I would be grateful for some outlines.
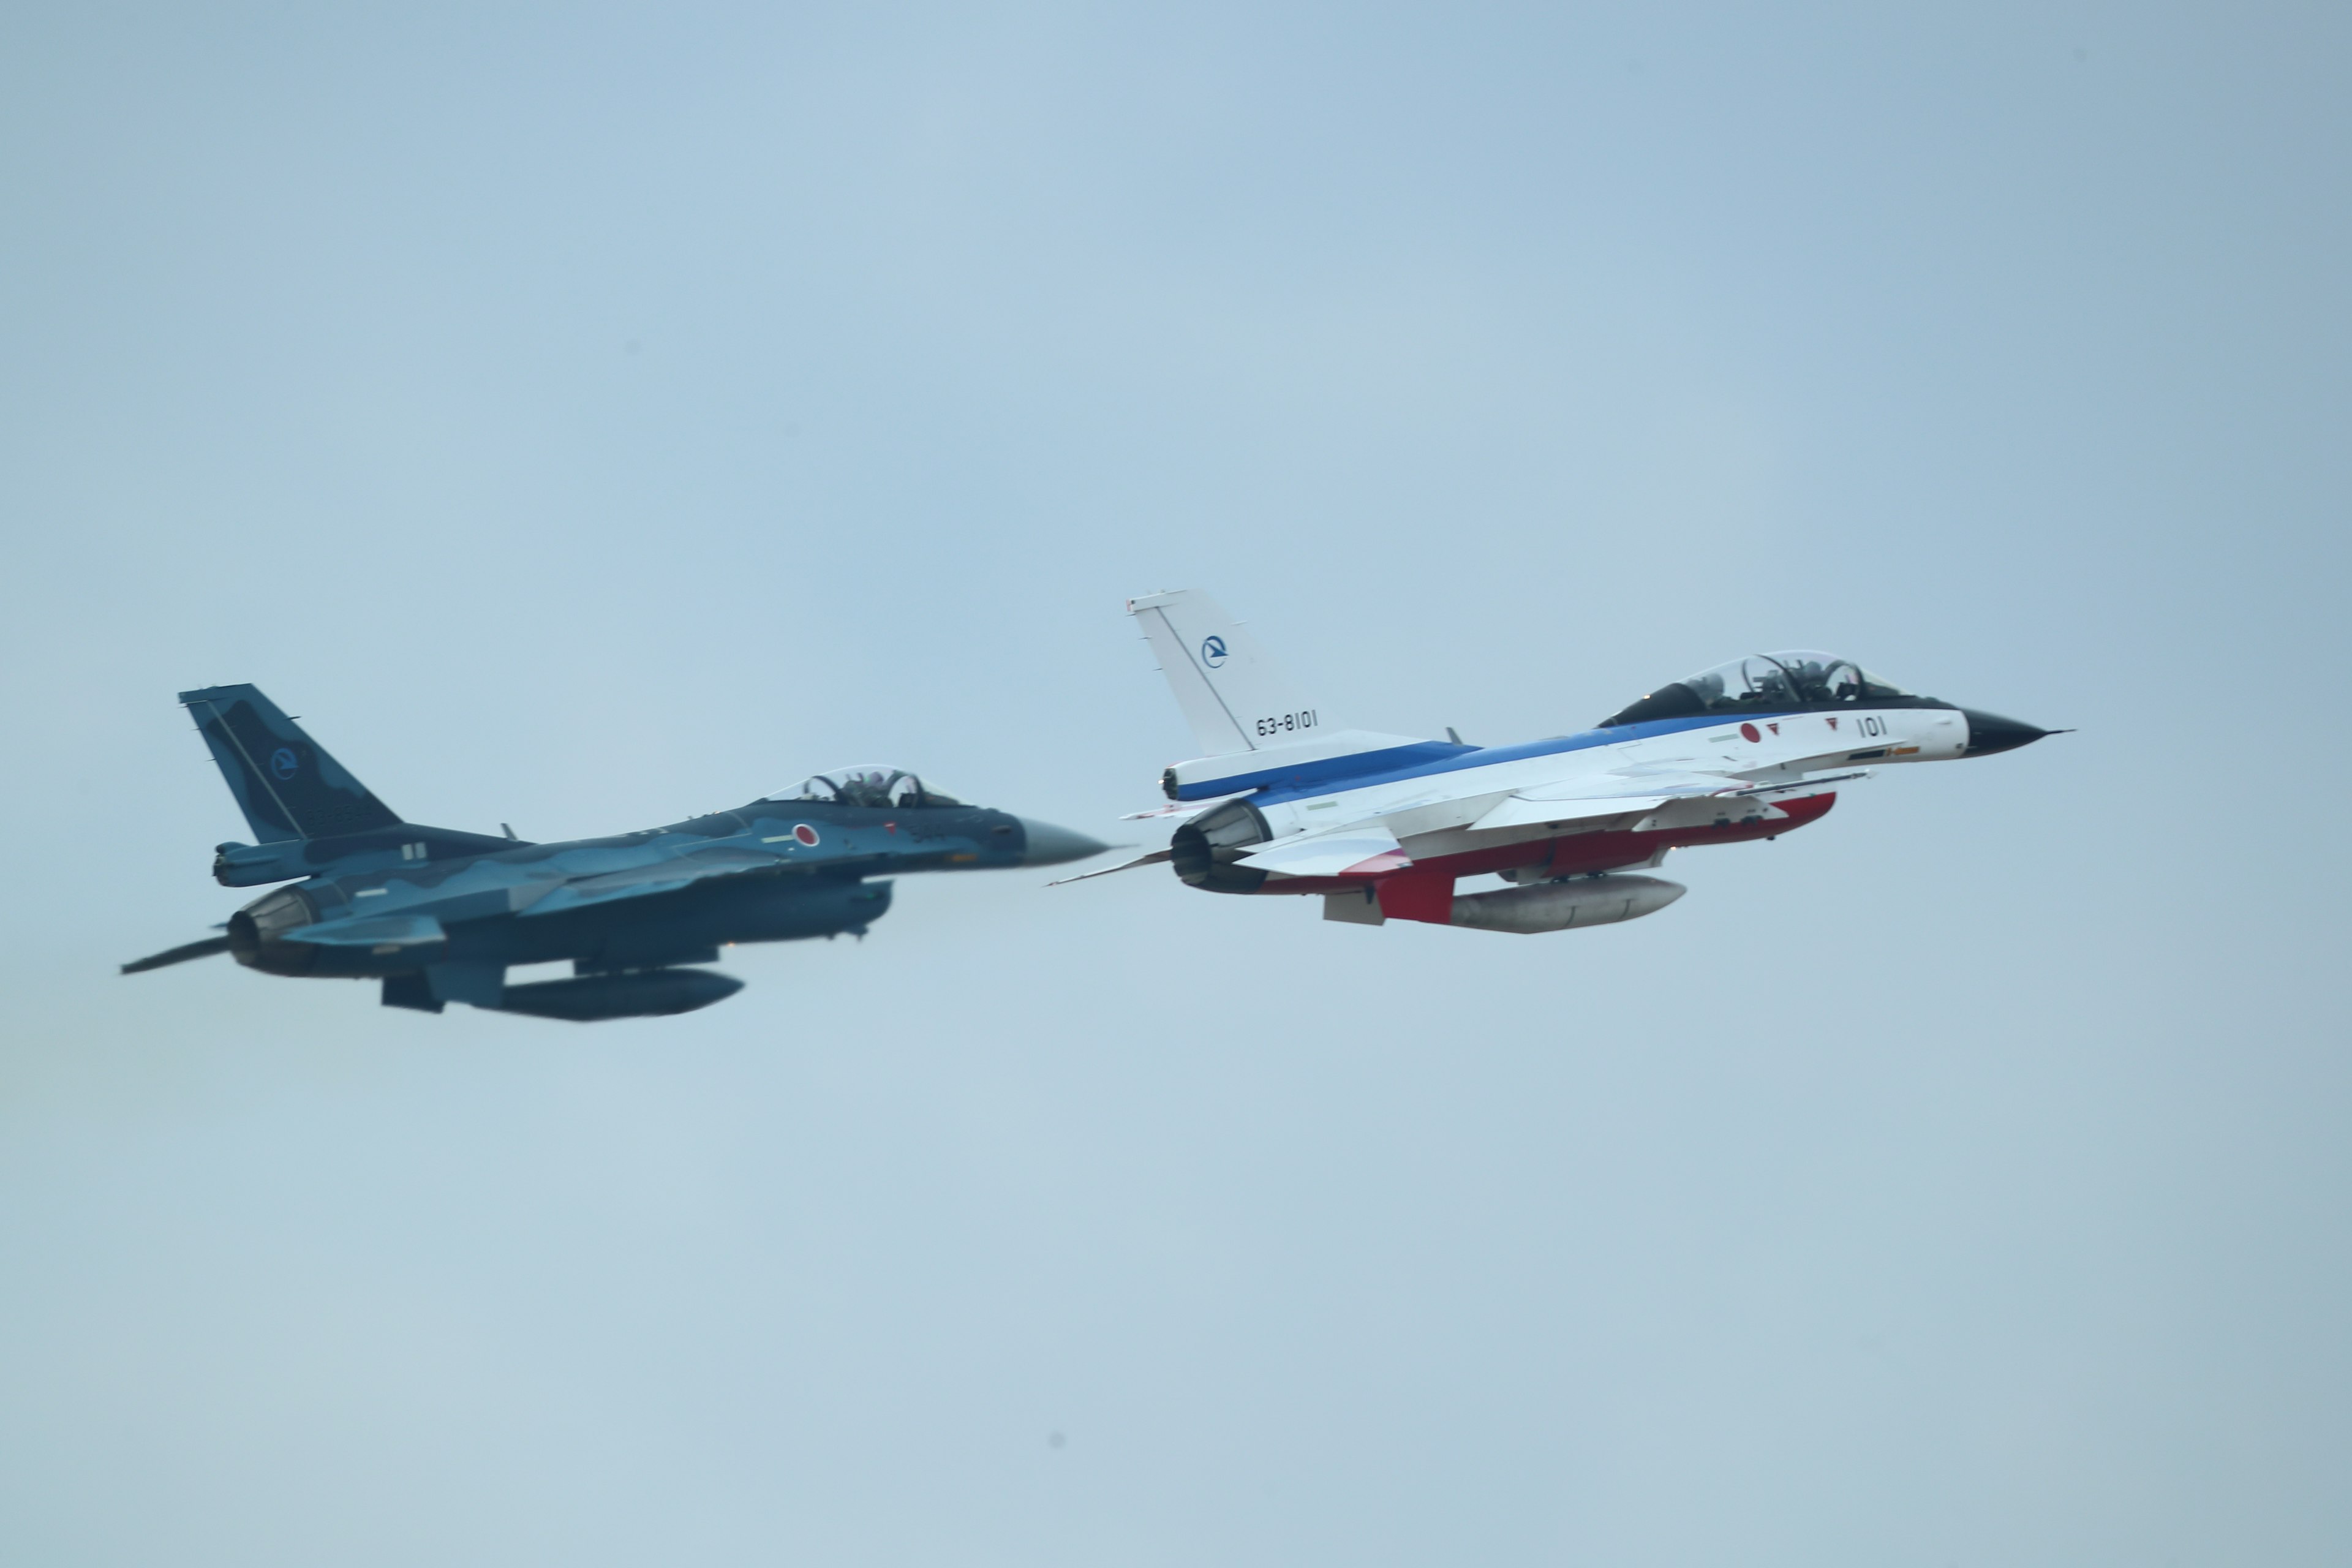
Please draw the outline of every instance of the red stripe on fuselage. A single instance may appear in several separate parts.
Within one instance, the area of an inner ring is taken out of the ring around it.
[[[1833,792],[1775,804],[1783,816],[1769,820],[1638,833],[1623,830],[1582,833],[1549,839],[1530,839],[1462,854],[1417,860],[1410,870],[1378,881],[1384,888],[1401,877],[1457,878],[1542,865],[1558,877],[1576,876],[1641,864],[1664,848],[1684,848],[1769,838],[1813,823],[1828,813],[1837,799]],[[1308,894],[1362,888],[1361,879],[1319,878],[1271,879],[1255,891],[1261,894]]]

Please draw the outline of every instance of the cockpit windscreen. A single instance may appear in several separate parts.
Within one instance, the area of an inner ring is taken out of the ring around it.
[[[1909,696],[1904,689],[1870,673],[1854,662],[1822,650],[1786,650],[1728,661],[1655,689],[1601,722],[1602,729],[1648,721],[1827,703],[1852,703]]]
[[[961,800],[927,784],[914,773],[884,764],[866,764],[831,770],[810,777],[793,790],[767,796],[768,800],[815,802],[868,807],[911,809],[961,805]]]

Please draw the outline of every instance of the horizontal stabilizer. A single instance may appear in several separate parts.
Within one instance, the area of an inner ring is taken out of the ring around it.
[[[1185,820],[1202,814],[1222,805],[1233,796],[1221,796],[1211,799],[1173,801],[1150,810],[1122,815],[1119,821],[1136,821],[1164,819]]]
[[[1047,886],[1059,886],[1153,864],[1165,863],[1171,858],[1172,849],[1161,848],[1110,867],[1075,875],[1048,882]]]
[[[229,941],[225,935],[202,940],[148,956],[121,965],[121,973],[127,974],[142,973],[181,963],[215,955],[229,951]]]
[[[1253,868],[1296,877],[1380,876],[1412,866],[1393,834],[1375,824],[1328,831],[1275,843],[1243,857],[1238,864]]]

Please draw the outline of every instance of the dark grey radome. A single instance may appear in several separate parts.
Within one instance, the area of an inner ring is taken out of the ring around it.
[[[2011,719],[1980,710],[1961,709],[1969,728],[1969,741],[1963,755],[1971,757],[1995,754],[2021,747],[2057,732]]]
[[[1034,819],[1017,818],[1024,830],[1027,847],[1022,862],[1024,866],[1051,866],[1079,860],[1105,851],[1109,846],[1076,831]]]

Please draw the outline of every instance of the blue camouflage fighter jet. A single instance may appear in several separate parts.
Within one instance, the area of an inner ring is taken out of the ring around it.
[[[232,685],[181,693],[259,844],[220,844],[212,870],[222,886],[243,888],[294,880],[238,910],[219,935],[122,965],[128,974],[226,952],[246,966],[277,975],[381,980],[383,1004],[438,1014],[447,1003],[579,1022],[689,1012],[731,996],[743,983],[704,968],[724,945],[863,933],[890,907],[890,873],[1055,865],[1091,857],[1108,847],[1071,830],[961,802],[903,769],[871,765],[835,770],[740,807],[615,837],[541,844],[405,823],[252,685]],[[573,977],[509,985],[509,966],[569,960]]]

